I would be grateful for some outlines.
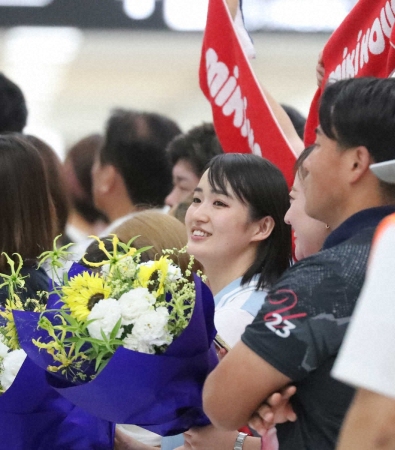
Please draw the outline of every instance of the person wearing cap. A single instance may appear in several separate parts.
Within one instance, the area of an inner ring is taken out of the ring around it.
[[[203,407],[214,426],[224,429],[237,429],[248,423],[259,432],[265,429],[264,419],[259,414],[259,408],[272,393],[292,383],[296,386],[296,394],[289,399],[297,417],[296,421],[276,425],[280,450],[334,449],[343,420],[354,394],[354,388],[330,377],[331,371],[364,281],[368,257],[374,232],[382,219],[395,212],[395,186],[378,179],[370,169],[370,164],[391,160],[395,158],[395,79],[358,78],[339,81],[329,85],[324,90],[319,112],[320,124],[316,131],[316,146],[303,165],[307,172],[304,182],[306,200],[305,209],[308,215],[328,225],[332,231],[327,238],[321,251],[296,263],[284,273],[267,294],[267,299],[251,325],[247,326],[241,340],[216,367],[206,380],[203,392]]]
[[[394,340],[394,328],[395,306],[394,298],[395,282],[393,271],[395,260],[395,215],[391,215],[381,223],[375,235],[364,286],[355,309],[354,314],[332,374],[336,378],[358,388],[357,392],[346,418],[339,440],[338,450],[387,450],[395,448],[395,354],[390,347]],[[391,166],[395,167],[395,159]],[[392,180],[395,184],[395,175]]]

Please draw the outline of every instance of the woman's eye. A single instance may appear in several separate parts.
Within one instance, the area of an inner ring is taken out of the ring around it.
[[[200,203],[201,201],[199,198],[195,197],[194,197],[192,201],[192,203]]]
[[[221,201],[217,200],[218,201],[214,201],[214,205],[217,206],[226,207],[227,205]]]

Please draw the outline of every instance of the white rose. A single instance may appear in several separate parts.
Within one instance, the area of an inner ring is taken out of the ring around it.
[[[149,292],[147,288],[137,288],[131,290],[120,297],[118,301],[121,308],[122,322],[123,325],[127,325],[135,322],[137,318],[150,309],[155,302],[155,297]]]
[[[0,375],[0,383],[4,390],[7,390],[11,385],[15,379],[26,357],[26,353],[21,349],[12,351],[5,356],[2,363],[3,367],[3,371]]]
[[[177,266],[169,263],[167,277],[167,281],[172,282],[173,282],[181,278],[182,276],[181,269]]]
[[[155,352],[154,348],[145,342],[139,341],[136,337],[131,334],[129,334],[125,337],[124,342],[124,348],[136,351],[142,353],[150,354],[154,354]]]
[[[108,338],[121,316],[121,307],[116,299],[108,298],[110,299],[104,299],[95,304],[88,316],[88,320],[96,319],[92,323],[88,325],[88,330],[91,337],[102,340],[101,330]],[[120,337],[123,331],[122,326],[116,336],[116,337]]]
[[[158,307],[157,309],[148,311],[139,317],[136,321],[131,334],[136,337],[138,341],[145,342],[151,345],[161,346],[162,345],[171,343],[173,338],[167,329],[167,325],[169,317],[168,310],[164,307]]]

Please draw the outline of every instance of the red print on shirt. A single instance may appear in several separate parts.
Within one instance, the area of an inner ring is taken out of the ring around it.
[[[280,337],[286,338],[290,335],[290,331],[295,328],[294,324],[290,322],[291,319],[295,319],[304,317],[308,314],[303,312],[300,313],[290,314],[291,310],[297,305],[298,301],[296,294],[291,290],[283,289],[277,291],[269,296],[268,296],[266,301],[273,305],[278,306],[279,308],[266,314],[263,318],[266,326]]]

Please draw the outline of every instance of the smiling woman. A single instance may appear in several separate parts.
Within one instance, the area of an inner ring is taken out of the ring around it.
[[[208,169],[203,175],[195,192],[193,202],[187,212],[186,221],[188,236],[188,252],[194,255],[203,265],[213,293],[217,294],[221,289],[235,279],[242,277],[242,284],[249,283],[255,276],[258,289],[270,286],[289,265],[290,257],[290,229],[284,222],[284,216],[289,206],[286,183],[279,169],[268,161],[258,156],[246,154],[224,154],[214,158],[209,165]]]
[[[215,307],[214,323],[223,343],[228,347],[233,347],[239,340],[245,328],[253,319],[264,302],[266,295],[266,289],[272,285],[289,265],[291,258],[291,237],[290,228],[284,221],[284,216],[289,206],[288,189],[284,178],[279,169],[267,160],[251,154],[228,154],[217,155],[212,159],[194,192],[193,202],[187,212],[185,221],[188,235],[187,251],[196,257],[203,266],[208,279],[208,283],[214,295]],[[238,431],[221,431],[211,426],[201,428],[193,428],[184,434],[186,443],[195,450],[203,450],[233,449],[238,435]],[[250,449],[261,449],[260,438],[246,437]],[[168,446],[165,438],[162,444],[162,449],[167,450],[174,447]]]

